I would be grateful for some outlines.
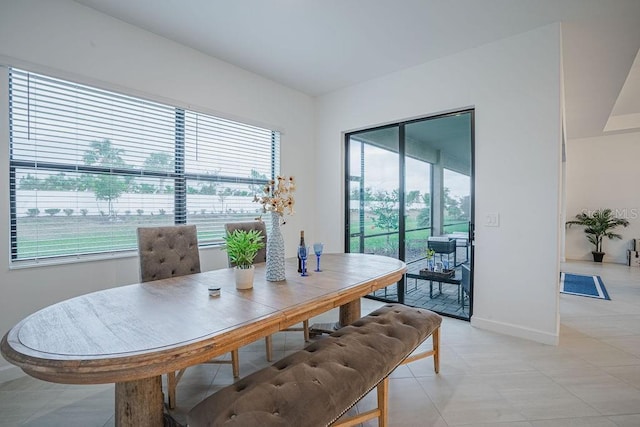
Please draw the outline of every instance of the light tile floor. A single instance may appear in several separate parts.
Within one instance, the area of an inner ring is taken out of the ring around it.
[[[563,271],[581,274],[600,274],[613,300],[606,301],[561,294],[561,330],[559,346],[548,346],[476,329],[467,322],[448,318],[443,321],[441,374],[435,376],[431,359],[422,360],[399,368],[393,373],[390,384],[390,426],[418,426],[579,427],[640,427],[640,269],[619,265],[573,262],[562,265]],[[113,405],[114,391],[112,385],[76,386],[53,384],[23,376],[0,384],[0,426],[113,426]],[[173,413],[182,422],[187,411],[207,395],[232,381],[229,365],[200,365],[188,369],[178,388],[178,407]],[[263,341],[241,349],[241,371],[243,375],[265,365]],[[274,338],[275,358],[304,346],[300,332],[277,333]],[[354,410],[367,410],[374,406],[374,396],[369,394]],[[363,299],[363,314],[374,309],[381,303]],[[325,321],[337,317],[335,310],[316,320]],[[377,422],[369,422],[366,427],[376,426]]]

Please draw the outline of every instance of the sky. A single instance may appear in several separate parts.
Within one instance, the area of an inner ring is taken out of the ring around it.
[[[388,151],[380,149],[367,150],[365,160],[365,186],[375,189],[379,189],[391,191],[399,187],[398,182],[399,168],[397,160],[397,155]],[[428,192],[430,187],[430,181],[429,171],[423,167],[421,162],[413,159],[407,159],[405,180],[407,192],[415,190],[420,190],[421,194]],[[444,181],[445,179],[445,187],[449,188],[451,196],[459,199],[470,194],[470,178],[464,175],[451,171],[445,170]]]

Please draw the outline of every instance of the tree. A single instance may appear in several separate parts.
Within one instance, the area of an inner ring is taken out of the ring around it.
[[[422,195],[422,199],[424,206],[419,213],[417,218],[417,222],[418,226],[423,227],[431,227],[431,193],[426,194]]]
[[[262,195],[265,184],[266,183],[269,179],[267,175],[259,173],[256,169],[251,169],[251,179],[255,181],[264,181],[265,183],[257,183],[249,185],[249,190],[251,193],[251,195]]]
[[[199,193],[205,195],[215,195],[217,190],[217,185],[218,187],[219,183],[205,183],[207,184],[202,184]]]
[[[108,204],[108,212],[110,216],[114,215],[113,204],[128,187],[130,180],[117,176],[109,174],[94,174],[90,181],[90,187],[95,193],[96,200],[105,200]],[[122,158],[125,150],[114,147],[108,139],[100,141],[93,141],[91,144],[91,149],[85,152],[83,158],[86,165],[97,165],[107,168],[123,168],[127,166]]]
[[[420,190],[413,190],[408,192],[405,196],[405,206],[407,210],[413,205],[413,204],[418,202],[420,198]]]
[[[375,201],[372,208],[372,221],[375,227],[384,230],[388,233],[399,228],[399,212],[397,204],[399,199],[399,194],[398,190],[394,190],[390,193],[386,191],[378,191],[375,197]],[[390,243],[390,236],[386,235],[387,243]]]
[[[374,199],[373,192],[372,194],[372,190],[370,187],[366,187],[363,192],[363,201],[370,201]],[[359,188],[355,188],[350,192],[351,196],[350,196],[352,200],[359,200],[360,198],[360,190]]]
[[[65,174],[61,172],[57,174],[49,176],[44,180],[43,189],[53,191],[71,191],[75,190],[77,186],[75,179],[68,179]]]
[[[32,175],[29,173],[24,177],[20,178],[20,190],[39,190],[41,186],[41,182],[37,177]]]
[[[460,206],[461,211],[462,215],[459,219],[464,219],[468,221],[471,217],[471,199],[469,195],[466,195],[461,199]]]
[[[217,192],[217,187],[221,184],[217,180],[220,170],[216,168],[216,170],[207,173],[208,176],[212,176],[215,178],[212,180],[204,180],[199,183],[200,188],[199,193],[205,195],[215,195]]]
[[[172,156],[170,154],[163,152],[152,152],[145,160],[144,165],[145,169],[155,171],[168,173],[173,172],[175,168]],[[158,192],[162,192],[166,190],[165,189],[164,182],[165,178],[160,178]]]
[[[91,191],[92,189],[93,182],[93,178],[91,175],[87,175],[83,174],[76,179],[76,187],[77,191]]]
[[[443,196],[444,208],[449,218],[458,219],[462,216],[462,212],[459,205],[460,203],[458,200],[450,195],[450,189],[445,187],[443,190]]]
[[[154,185],[146,183],[142,183],[142,184],[136,186],[135,188],[136,192],[144,194],[152,194],[156,192],[156,188]]]
[[[221,204],[221,213],[225,213],[225,205],[224,205],[226,198],[233,194],[230,188],[226,187],[225,188],[218,192],[217,194]]]

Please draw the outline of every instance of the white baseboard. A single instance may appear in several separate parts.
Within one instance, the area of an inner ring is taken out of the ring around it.
[[[520,326],[492,320],[480,318],[476,315],[473,315],[471,321],[471,325],[478,328],[533,341],[548,345],[552,345],[557,346],[559,342],[559,335]]]
[[[16,366],[10,365],[5,366],[0,366],[0,383],[2,383],[13,380],[17,379],[26,375],[21,369]]]

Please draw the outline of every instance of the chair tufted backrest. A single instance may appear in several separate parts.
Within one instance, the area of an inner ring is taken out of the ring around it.
[[[264,247],[258,251],[254,260],[254,264],[257,263],[266,262],[266,251],[267,235],[265,223],[261,221],[250,221],[246,222],[229,223],[225,224],[225,231],[229,234],[238,229],[244,231],[257,230],[262,232]],[[232,267],[234,266],[230,259],[228,260],[229,266]]]
[[[177,226],[149,227],[142,227],[137,229],[141,281],[144,282],[197,273],[201,272],[196,225],[179,225]]]

